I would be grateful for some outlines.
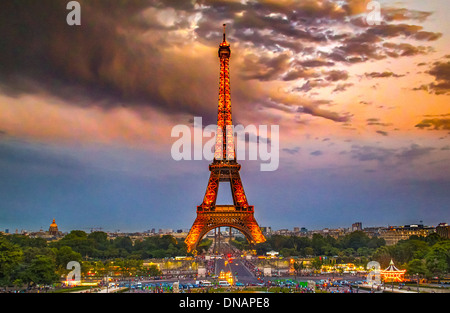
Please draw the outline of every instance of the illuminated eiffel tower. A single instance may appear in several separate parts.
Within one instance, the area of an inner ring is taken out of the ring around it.
[[[218,55],[220,60],[220,76],[217,129],[214,158],[213,162],[209,165],[210,175],[209,181],[203,201],[201,205],[197,206],[197,216],[185,240],[188,252],[192,252],[196,255],[196,249],[199,242],[210,230],[220,227],[227,227],[234,228],[242,232],[251,244],[260,243],[266,241],[254,217],[254,207],[249,205],[245,194],[239,172],[241,165],[236,162],[236,155],[234,145],[234,134],[232,125],[229,68],[229,61],[231,53],[230,46],[226,40],[224,23],[223,41],[219,45]],[[216,205],[218,190],[220,182],[230,182],[233,201],[233,205]]]

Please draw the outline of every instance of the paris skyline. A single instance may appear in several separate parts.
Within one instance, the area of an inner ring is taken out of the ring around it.
[[[0,3],[0,36],[5,39],[0,51],[0,147],[0,229],[37,229],[47,226],[53,217],[64,230],[96,225],[110,230],[141,231],[151,228],[189,228],[204,195],[209,175],[208,160],[173,160],[171,129],[180,124],[193,128],[193,119],[201,116],[205,125],[216,123],[219,74],[217,46],[221,40],[223,23],[227,23],[227,39],[231,46],[230,73],[233,124],[279,126],[279,166],[275,171],[260,171],[261,160],[242,160],[241,176],[249,203],[255,206],[255,216],[260,226],[270,226],[274,229],[300,227],[311,229],[347,227],[357,220],[368,226],[416,224],[436,225],[450,220],[450,100],[450,22],[446,17],[450,11],[445,1],[422,2],[414,0],[403,3],[380,1],[381,25],[367,25],[367,1],[350,0],[344,1],[311,0],[302,2],[276,1],[215,1],[187,2],[155,1],[93,3],[81,0],[81,25],[67,26],[65,1]],[[219,191],[219,198],[223,205],[232,194]]]

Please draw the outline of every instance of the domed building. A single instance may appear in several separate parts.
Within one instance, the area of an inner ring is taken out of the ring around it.
[[[55,236],[59,234],[58,227],[59,226],[55,223],[55,219],[53,219],[53,221],[49,228],[49,231],[48,231],[50,235],[54,235]]]

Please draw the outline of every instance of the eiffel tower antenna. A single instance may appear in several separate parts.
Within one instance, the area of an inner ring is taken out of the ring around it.
[[[223,42],[226,42],[226,24],[223,24]]]

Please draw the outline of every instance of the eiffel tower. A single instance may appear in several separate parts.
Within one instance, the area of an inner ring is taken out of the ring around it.
[[[251,244],[260,243],[266,241],[254,217],[254,207],[249,205],[245,194],[239,172],[241,165],[236,162],[236,155],[234,145],[234,134],[232,125],[229,68],[229,61],[231,53],[230,46],[226,39],[224,23],[223,40],[219,46],[218,54],[220,61],[220,73],[217,128],[215,147],[214,160],[209,166],[210,176],[203,201],[201,205],[197,206],[197,216],[185,240],[188,252],[198,253],[196,249],[199,242],[210,230],[220,227],[228,227],[237,229],[244,235]],[[231,189],[233,201],[233,205],[216,205],[219,184],[225,182],[229,182]]]

